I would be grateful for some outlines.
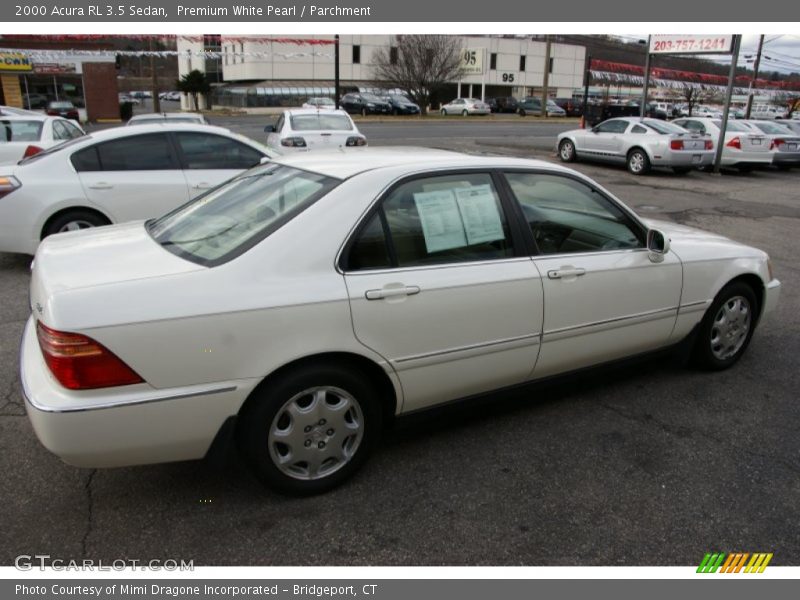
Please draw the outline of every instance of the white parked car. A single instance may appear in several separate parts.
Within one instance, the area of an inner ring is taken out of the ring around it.
[[[35,115],[0,116],[0,164],[15,163],[23,158],[35,155],[48,148],[69,140],[84,136],[85,132],[79,124],[73,120],[57,117],[44,116],[40,113]]]
[[[729,120],[726,128],[725,143],[722,154],[721,161],[722,166],[737,169],[742,172],[749,172],[755,168],[769,166],[773,160],[774,150],[771,146],[771,142],[765,135],[755,132],[737,120]],[[694,133],[709,134],[714,143],[718,143],[721,124],[721,119],[696,118],[692,117],[675,120],[671,122]]]
[[[717,235],[676,224],[643,220],[602,187],[577,172],[547,162],[403,148],[289,155],[247,172],[160,219],[53,236],[42,243],[34,260],[30,296],[32,314],[25,328],[21,348],[21,380],[28,414],[41,443],[68,463],[85,467],[107,467],[202,458],[221,432],[231,432],[258,475],[267,483],[289,493],[315,493],[341,483],[362,464],[390,419],[449,401],[691,341],[696,363],[712,370],[730,367],[742,356],[759,321],[776,306],[780,287],[765,253]]]
[[[650,171],[652,167],[667,167],[678,173],[686,173],[691,170],[713,164],[714,144],[710,135],[690,132],[672,123],[657,119],[633,117],[608,119],[589,129],[575,129],[559,134],[556,149],[561,160],[567,162],[582,159],[615,162],[626,165],[631,174],[641,175]]]
[[[278,118],[274,125],[268,125],[263,129],[267,134],[267,146],[275,152],[281,154],[314,150],[334,149],[338,147],[362,147],[367,145],[366,138],[358,129],[347,112],[343,110],[324,110],[312,109],[294,109],[284,111]]]
[[[489,105],[475,98],[457,98],[449,103],[441,106],[441,115],[460,115],[464,116],[473,115],[487,115],[491,114],[491,109]]]
[[[0,105],[0,116],[41,116],[42,112],[4,105]]]
[[[770,143],[770,148],[774,151],[772,164],[779,169],[784,170],[800,166],[800,135],[791,128],[785,125],[791,121],[772,121],[744,120],[737,121],[757,133],[766,135]]]
[[[699,117],[717,119],[721,119],[723,116],[723,112],[719,110],[706,106],[694,106],[692,109],[692,117]]]
[[[182,124],[111,128],[83,136],[53,147],[13,165],[0,166],[0,252],[34,253],[41,239],[54,233],[159,216],[272,155],[265,147],[250,139],[218,127]]]
[[[207,119],[201,113],[181,112],[164,113],[148,113],[131,116],[126,125],[158,124],[157,123],[169,124],[178,123],[190,123],[208,125]]]

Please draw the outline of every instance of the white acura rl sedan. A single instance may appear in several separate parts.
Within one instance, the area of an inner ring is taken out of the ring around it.
[[[21,345],[21,376],[28,414],[41,443],[68,463],[86,467],[107,467],[202,458],[222,432],[231,432],[257,474],[276,490],[300,494],[324,491],[348,478],[362,464],[390,418],[469,396],[692,341],[695,362],[709,369],[729,368],[742,356],[760,319],[775,307],[780,289],[766,253],[717,235],[678,225],[643,220],[597,183],[567,168],[533,160],[473,156],[408,148],[292,155],[252,169],[158,219],[53,235],[40,245],[34,261],[30,298],[32,312]]]

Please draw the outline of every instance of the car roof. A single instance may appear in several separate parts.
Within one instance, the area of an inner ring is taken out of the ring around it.
[[[166,121],[139,125],[134,128],[130,127],[119,126],[92,132],[89,137],[94,141],[101,141],[136,135],[140,135],[150,132],[179,131],[193,131],[215,133],[226,135],[235,135],[229,130],[222,127],[197,123],[192,123],[170,122]]]
[[[196,113],[182,113],[144,113],[135,115],[128,120],[147,119],[162,119],[166,120],[171,119],[193,118],[200,119],[204,116]]]
[[[17,114],[0,114],[0,119],[7,121],[40,121],[45,122],[51,120],[66,120],[61,117],[38,114],[23,115]]]
[[[364,172],[401,166],[407,167],[410,174],[418,171],[454,168],[537,168],[563,172],[573,172],[569,169],[552,163],[539,160],[503,157],[470,155],[457,152],[429,148],[404,146],[400,147],[363,148],[344,149],[328,152],[293,153],[276,158],[272,162],[286,165],[340,179],[345,179]]]
[[[346,111],[339,109],[331,111],[332,110],[326,110],[323,112],[316,108],[295,108],[287,110],[283,112],[291,116],[306,115],[311,115],[326,114],[324,115],[338,114],[347,115]]]

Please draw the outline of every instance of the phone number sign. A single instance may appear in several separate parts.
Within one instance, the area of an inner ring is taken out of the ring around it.
[[[654,54],[719,54],[732,52],[733,43],[733,35],[658,35],[651,35],[649,53]]]

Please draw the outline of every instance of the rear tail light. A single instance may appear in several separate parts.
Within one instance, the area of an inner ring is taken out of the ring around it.
[[[787,142],[783,139],[777,138],[772,140],[771,144],[770,149],[774,149],[786,143]]]
[[[110,351],[94,340],[81,334],[62,332],[51,329],[37,321],[37,334],[42,354],[49,369],[62,386],[68,389],[75,390],[93,389],[126,385],[144,382],[142,378]]]
[[[671,140],[670,145],[670,149],[673,150],[683,150],[684,148],[684,144],[683,140]]]
[[[346,146],[350,147],[357,146],[366,146],[366,139],[362,137],[358,136],[352,136],[347,138],[346,142]]]
[[[281,139],[281,145],[287,147],[306,147],[306,143],[303,137],[289,137]]]
[[[23,158],[27,158],[38,154],[43,151],[43,148],[33,145],[29,145],[26,149],[23,155]]]
[[[726,143],[727,148],[728,147],[734,148],[738,149],[741,149],[741,141],[739,137],[735,137]]]
[[[20,187],[22,186],[15,177],[11,176],[7,176],[3,177],[0,177],[0,198],[4,197]]]
[[[47,110],[46,109],[46,114],[52,116],[58,116],[60,113],[58,111],[51,109]]]
[[[713,150],[714,147],[713,142],[712,140],[705,140],[705,149],[708,150]]]

